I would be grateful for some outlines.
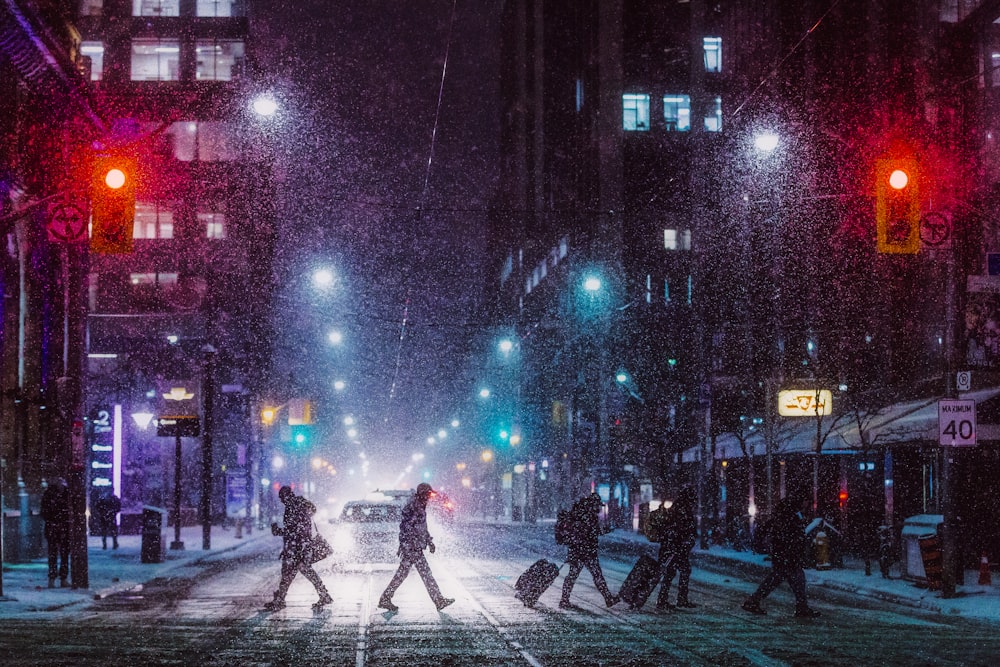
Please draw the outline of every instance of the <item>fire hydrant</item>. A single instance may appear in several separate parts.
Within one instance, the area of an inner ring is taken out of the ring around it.
[[[829,539],[825,531],[821,529],[816,532],[813,542],[814,542],[816,561],[816,569],[819,570],[831,569],[829,546]]]

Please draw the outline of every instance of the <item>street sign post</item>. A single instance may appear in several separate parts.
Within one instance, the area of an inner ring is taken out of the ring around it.
[[[974,400],[943,399],[938,402],[939,430],[939,443],[943,446],[977,446],[976,429],[976,405]]]

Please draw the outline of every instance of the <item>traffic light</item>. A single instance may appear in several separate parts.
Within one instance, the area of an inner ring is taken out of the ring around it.
[[[303,424],[291,425],[291,449],[298,451],[303,451],[309,448],[311,443],[312,430],[311,426]]]
[[[132,252],[132,246],[136,195],[137,165],[134,159],[118,155],[102,155],[95,158],[92,172],[91,193],[92,215],[91,248],[93,252],[107,254],[118,254]]]
[[[877,249],[879,253],[914,254],[920,250],[920,212],[919,172],[917,160],[911,158],[879,159],[876,168],[876,207]]]

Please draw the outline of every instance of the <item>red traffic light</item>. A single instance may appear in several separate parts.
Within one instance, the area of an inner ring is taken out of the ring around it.
[[[902,169],[894,169],[889,176],[889,184],[893,189],[900,190],[904,189],[908,185],[909,179],[907,172]]]
[[[94,157],[91,184],[92,227],[91,232],[91,248],[93,252],[110,254],[131,252],[132,246],[137,180],[137,163],[134,158],[118,154],[107,154]]]
[[[107,171],[104,180],[105,184],[110,188],[116,190],[121,188],[125,185],[127,178],[125,173],[120,168],[112,168]]]
[[[876,164],[875,201],[875,209],[877,241],[877,249],[879,253],[912,254],[919,252],[921,244],[920,234],[921,206],[918,161],[912,157],[879,159]]]

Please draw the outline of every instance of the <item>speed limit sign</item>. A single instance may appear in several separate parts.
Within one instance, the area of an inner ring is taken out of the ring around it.
[[[939,443],[943,446],[973,446],[977,445],[976,434],[976,405],[974,400],[939,400],[938,405],[939,429]]]

